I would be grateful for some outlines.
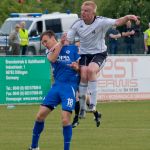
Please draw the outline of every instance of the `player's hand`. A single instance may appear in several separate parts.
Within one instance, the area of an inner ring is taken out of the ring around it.
[[[60,41],[62,45],[68,45],[69,43],[67,40],[67,33],[64,33],[62,36]]]
[[[77,71],[79,70],[79,64],[76,62],[71,62],[73,63],[69,64],[70,67]]]
[[[127,15],[128,19],[128,20],[132,20],[136,22],[141,18],[139,16],[131,15]]]
[[[135,31],[133,29],[131,32],[131,35],[134,35],[135,33]]]

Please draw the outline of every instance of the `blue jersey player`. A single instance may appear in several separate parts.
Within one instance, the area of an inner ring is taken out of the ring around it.
[[[66,36],[62,36],[61,42],[60,43],[56,40],[54,32],[49,30],[49,31],[44,32],[41,36],[41,41],[43,45],[47,48],[46,54],[48,59],[51,63],[53,71],[54,79],[55,81],[50,90],[44,99],[37,114],[36,119],[33,130],[32,141],[31,148],[30,146],[29,150],[39,150],[38,142],[39,140],[40,135],[43,130],[44,126],[44,121],[48,115],[50,113],[61,103],[62,107],[62,111],[61,115],[64,140],[64,150],[70,150],[70,144],[72,136],[71,113],[74,110],[75,104],[76,99],[75,94],[78,87],[79,79],[78,71],[79,67],[78,62],[80,57],[78,54],[78,48],[74,45],[63,45],[65,44]]]

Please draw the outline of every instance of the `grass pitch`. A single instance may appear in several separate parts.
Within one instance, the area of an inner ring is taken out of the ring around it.
[[[80,121],[80,125],[76,128],[73,129],[73,137],[71,145],[71,150],[150,150],[150,141],[149,143],[150,135],[150,101],[138,101],[134,102],[120,102],[100,103],[97,108],[102,111],[102,124],[98,129],[93,119],[93,114],[87,114],[86,119]],[[39,107],[38,105],[27,105],[25,106],[17,106],[13,109],[9,109],[5,106],[0,106],[0,150],[27,150],[30,145],[31,141],[31,137],[33,125],[36,113]],[[41,150],[63,150],[63,140],[61,124],[60,111],[60,107],[50,114],[47,119],[45,125],[45,129],[41,135],[40,141],[39,145],[40,145]]]

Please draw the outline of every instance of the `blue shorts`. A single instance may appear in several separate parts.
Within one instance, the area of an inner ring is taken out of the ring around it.
[[[44,97],[42,104],[40,104],[46,106],[52,110],[53,109],[57,107],[57,105],[62,104],[62,110],[63,110],[71,112],[74,110],[76,98],[76,94],[75,96],[78,86],[76,84],[72,84],[60,83],[54,83],[52,87],[45,98]]]

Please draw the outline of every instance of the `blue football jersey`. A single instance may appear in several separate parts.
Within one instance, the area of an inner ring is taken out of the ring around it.
[[[57,81],[60,82],[71,83],[75,83],[79,82],[79,75],[74,69],[69,66],[72,62],[76,62],[80,57],[78,53],[78,47],[74,45],[66,45],[64,46],[63,46],[57,59],[54,63],[52,61],[51,63],[53,71],[54,79],[57,83]]]

